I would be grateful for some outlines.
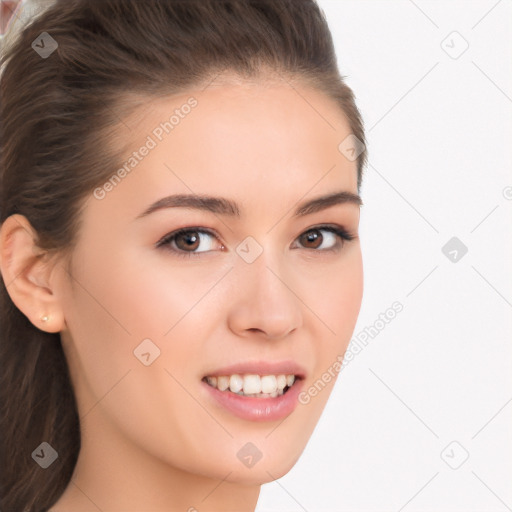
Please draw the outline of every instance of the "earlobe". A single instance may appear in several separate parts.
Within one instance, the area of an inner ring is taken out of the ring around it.
[[[60,332],[64,326],[62,310],[50,282],[52,266],[47,263],[46,253],[36,246],[37,234],[25,216],[15,214],[5,220],[0,229],[0,272],[11,299],[18,309],[39,329],[49,332]]]

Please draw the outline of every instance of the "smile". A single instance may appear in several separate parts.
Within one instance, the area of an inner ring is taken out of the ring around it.
[[[236,374],[231,375],[217,376],[207,376],[203,378],[203,381],[222,392],[230,392],[247,397],[268,398],[274,398],[283,395],[295,382],[296,376],[292,374],[266,375],[246,374],[244,375]]]

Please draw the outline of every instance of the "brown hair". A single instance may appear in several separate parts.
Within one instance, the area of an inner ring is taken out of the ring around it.
[[[288,81],[311,85],[335,100],[348,120],[353,134],[364,144],[363,124],[352,93],[339,73],[332,38],[323,13],[314,0],[59,0],[25,28],[1,58],[1,74],[0,223],[14,213],[25,215],[38,234],[38,246],[45,251],[63,254],[70,252],[79,230],[80,211],[93,189],[103,183],[119,165],[119,155],[108,141],[123,118],[145,99],[177,93],[209,82],[222,71],[229,71],[243,79],[264,78],[273,73]],[[40,331],[16,308],[7,291],[9,284],[0,279],[0,409],[1,455],[0,507],[3,512],[42,511],[54,505],[70,481],[80,448],[79,417],[59,334]],[[45,470],[35,463],[30,454],[45,440],[59,453],[56,461]],[[59,44],[52,54],[43,59],[31,45],[45,31]],[[360,188],[366,155],[363,151],[357,162],[357,183]],[[139,103],[122,101],[127,98],[139,98]]]

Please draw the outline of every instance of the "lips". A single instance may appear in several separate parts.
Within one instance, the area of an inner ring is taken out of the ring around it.
[[[252,422],[271,421],[282,420],[293,412],[299,403],[298,396],[303,386],[307,371],[300,365],[292,360],[272,361],[244,361],[243,362],[209,370],[202,378],[201,392],[206,400],[212,401],[216,406],[237,417]],[[251,389],[241,390],[241,378],[243,382],[242,386]],[[283,378],[286,378],[286,384],[283,388]],[[270,393],[265,393],[271,388],[275,390]],[[221,390],[217,387],[222,381]],[[225,381],[229,379],[229,388]],[[236,392],[232,391],[232,383]],[[253,393],[260,389],[261,393]]]
[[[256,422],[274,421],[281,420],[293,413],[299,403],[298,397],[304,384],[305,371],[296,364],[289,362],[285,363],[277,363],[239,364],[218,369],[213,371],[207,376],[203,377],[201,384],[201,393],[205,400],[210,401],[222,410],[247,421]],[[253,378],[259,375],[275,375],[268,372],[276,372],[280,381],[285,374],[280,372],[292,372],[285,375],[295,380],[283,389],[279,389],[271,393],[250,394],[246,395],[242,392],[234,392],[229,389],[221,390],[211,385],[208,380],[214,379],[218,381],[224,377],[215,375],[219,373],[231,374],[233,378],[237,379],[247,371]]]

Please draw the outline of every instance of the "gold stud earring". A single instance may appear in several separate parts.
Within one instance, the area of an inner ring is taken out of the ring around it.
[[[45,315],[41,317],[41,319],[43,322],[47,322],[49,319],[50,318],[49,315]]]

